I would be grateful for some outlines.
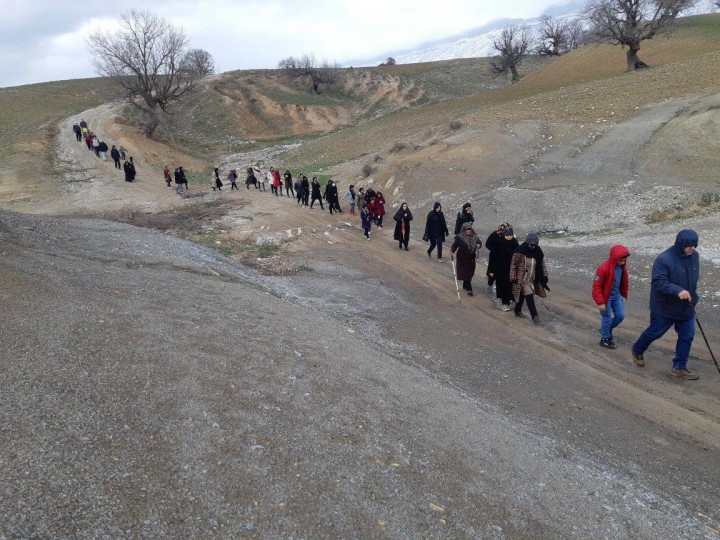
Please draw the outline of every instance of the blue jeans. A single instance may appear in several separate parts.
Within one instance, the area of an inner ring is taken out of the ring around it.
[[[673,360],[673,367],[681,370],[686,369],[688,358],[695,333],[695,318],[694,316],[686,320],[680,320],[670,319],[651,312],[650,321],[650,325],[640,336],[633,346],[633,351],[635,354],[642,355],[652,342],[663,336],[673,325],[678,336],[675,351],[675,356]]]
[[[612,330],[622,323],[625,317],[625,308],[621,295],[617,294],[609,298],[604,312],[601,312],[601,324],[600,331],[602,339],[612,339]]]

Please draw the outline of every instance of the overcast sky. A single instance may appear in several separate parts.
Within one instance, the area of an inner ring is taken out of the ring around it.
[[[84,38],[96,28],[112,28],[120,14],[132,8],[148,10],[169,20],[172,24],[183,27],[189,38],[191,47],[205,49],[214,57],[218,71],[257,68],[274,68],[283,57],[313,53],[318,60],[359,65],[364,60],[392,55],[430,41],[457,35],[500,18],[529,18],[537,16],[550,6],[568,4],[571,0],[421,0],[408,1],[382,0],[146,0],[139,2],[124,0],[0,0],[0,87],[56,80],[82,78],[96,76],[91,65]]]

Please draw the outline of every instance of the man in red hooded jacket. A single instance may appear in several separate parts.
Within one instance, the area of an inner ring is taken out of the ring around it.
[[[629,250],[623,245],[614,245],[610,251],[610,257],[598,267],[594,279],[592,291],[593,299],[597,305],[601,315],[601,324],[600,331],[601,335],[600,346],[611,349],[616,348],[611,332],[625,319],[625,308],[623,302],[623,298],[627,299],[628,293],[628,274],[626,262],[630,254]]]

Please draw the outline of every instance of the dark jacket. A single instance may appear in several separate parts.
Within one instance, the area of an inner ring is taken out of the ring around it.
[[[496,277],[500,276],[508,279],[512,255],[519,246],[517,239],[513,237],[511,240],[506,240],[503,235],[493,231],[488,237],[485,246],[490,252],[487,274],[492,274]]]
[[[339,202],[337,186],[332,181],[328,181],[325,190],[324,197],[327,202],[332,204],[336,204]]]
[[[111,151],[111,155],[112,159],[117,160],[121,159],[120,158],[120,153],[118,149],[117,148],[113,148]]]
[[[538,245],[534,249],[530,249],[526,241],[515,250],[512,257],[509,275],[512,285],[512,292],[514,301],[518,303],[522,289],[522,283],[526,269],[526,257],[534,258],[536,262],[535,267],[534,288],[542,287],[548,283],[548,272],[544,260],[544,253]],[[545,289],[549,290],[546,286]]]
[[[469,250],[466,243],[460,238],[460,235],[456,235],[453,243],[450,249],[456,259],[456,267],[457,279],[461,281],[471,281],[474,275],[476,268],[476,250]],[[478,247],[481,247],[482,243],[478,241]]]
[[[474,222],[474,217],[472,214],[468,214],[466,211],[470,206],[468,202],[463,207],[461,211],[457,215],[455,227],[454,234],[459,234],[461,229],[462,225],[467,222],[472,223]]]
[[[691,256],[684,255],[684,248],[690,246],[696,246],[698,242],[698,235],[695,231],[687,229],[679,232],[674,245],[660,254],[656,259],[653,265],[650,298],[650,312],[667,318],[677,320],[686,320],[693,316],[694,310],[687,302],[678,298],[678,294],[683,290],[689,291],[692,296],[692,307],[696,305],[699,299],[696,290],[699,277],[699,255],[696,251]]]
[[[426,221],[425,231],[423,237],[425,239],[431,239],[443,241],[449,234],[444,215],[442,211],[438,212],[437,208],[441,206],[437,201],[434,205],[433,210],[428,213]]]
[[[134,165],[131,161],[127,161],[123,164],[123,168],[125,175],[125,181],[134,181],[136,174],[136,170]]]
[[[290,187],[293,185],[292,180],[292,175],[291,173],[288,169],[284,174],[284,179],[285,185],[286,187]]]
[[[412,212],[408,209],[403,211],[402,204],[394,216],[396,223],[394,234],[394,239],[398,241],[405,242],[409,241],[410,227],[410,223],[413,219]],[[402,233],[403,223],[405,227],[404,237]]]
[[[311,198],[320,200],[321,198],[320,186],[319,182],[311,182],[310,187],[311,185]],[[305,180],[303,180],[303,185],[305,185]]]

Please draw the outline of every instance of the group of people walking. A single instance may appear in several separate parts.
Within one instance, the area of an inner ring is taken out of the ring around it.
[[[126,150],[122,145],[118,148],[114,145],[108,147],[107,143],[89,129],[87,122],[83,118],[78,122],[74,122],[72,128],[78,142],[84,141],[89,151],[93,151],[97,157],[101,158],[103,161],[107,161],[107,153],[110,152],[110,157],[113,159],[115,168],[123,170],[126,182],[133,182],[136,176],[136,171],[132,156],[126,159]],[[121,166],[121,160],[125,162]]]

